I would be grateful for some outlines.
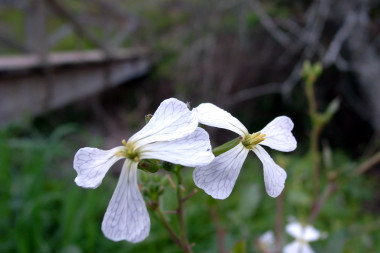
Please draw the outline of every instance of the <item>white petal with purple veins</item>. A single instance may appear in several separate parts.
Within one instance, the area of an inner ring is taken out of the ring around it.
[[[193,112],[195,112],[198,118],[198,121],[203,124],[206,125],[230,130],[240,135],[240,136],[244,136],[249,133],[245,126],[236,118],[226,111],[210,103],[204,103],[193,109]]]
[[[112,165],[117,161],[124,157],[114,155],[125,148],[122,146],[109,150],[99,150],[101,149],[87,147],[79,149],[75,155],[73,165],[78,174],[75,179],[76,185],[86,188],[94,188],[98,187],[101,183],[105,175]]]
[[[249,151],[240,142],[238,145],[226,152],[218,156],[209,164],[205,166],[195,168],[193,174],[193,178],[196,185],[214,198],[219,199],[224,199],[228,197],[231,193],[243,164]]]
[[[163,101],[158,108],[148,123],[138,132],[131,137],[127,142],[136,142],[135,148],[143,146],[149,143],[160,141],[169,141],[181,138],[191,133],[196,129],[198,122],[196,115],[187,108],[186,104],[174,98],[170,98]]]
[[[150,220],[144,200],[139,190],[137,182],[137,163],[130,160],[126,159],[117,185],[103,219],[102,226],[102,231],[106,237],[114,241],[124,240],[135,243],[142,241],[149,235],[150,227]]]
[[[157,159],[170,162],[175,164],[179,164],[192,167],[206,165],[210,163],[214,158],[214,156],[212,152],[208,133],[201,128],[197,128],[193,133],[184,137],[172,141],[162,142],[157,142],[141,147],[139,151],[141,152],[140,159]]]
[[[293,122],[289,117],[285,116],[277,117],[268,124],[261,130],[261,134],[266,134],[265,140],[260,143],[261,144],[280,151],[287,152],[295,150],[297,146],[297,143],[292,133],[291,132],[294,126]]]
[[[285,181],[287,177],[285,170],[275,163],[266,151],[260,145],[256,145],[253,151],[258,157],[261,161],[263,165],[263,169],[264,179],[266,190],[269,196],[273,197],[277,197],[281,193],[284,188]]]

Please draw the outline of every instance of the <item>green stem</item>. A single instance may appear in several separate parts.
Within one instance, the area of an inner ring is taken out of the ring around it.
[[[337,187],[334,181],[330,181],[332,182],[329,182],[321,196],[319,198],[313,205],[311,213],[308,219],[308,224],[312,224],[313,223],[320,212],[322,207],[328,199],[333,193],[336,189]]]
[[[241,137],[238,137],[221,145],[213,149],[212,151],[215,156],[217,156],[231,149],[236,146],[240,141],[241,143]]]
[[[172,228],[169,223],[166,219],[163,213],[160,208],[158,208],[158,207],[154,209],[158,215],[159,218],[161,222],[165,228],[169,233],[173,240],[181,249],[185,250],[185,248],[180,239],[176,234]]]
[[[182,242],[184,252],[191,253],[192,253],[191,244],[190,246],[188,242],[186,229],[185,218],[184,203],[182,195],[182,182],[181,171],[179,168],[175,173],[177,177],[177,194],[178,208],[177,213],[179,222],[180,232],[181,244]]]
[[[315,78],[309,77],[306,81],[306,94],[308,102],[309,108],[309,113],[311,120],[312,125],[310,145],[310,150],[312,154],[312,161],[313,161],[312,165],[313,167],[314,197],[318,196],[320,185],[320,154],[318,146],[318,142],[320,133],[322,129],[322,124],[319,120],[319,115],[317,111],[317,103],[315,98],[314,87]]]
[[[284,223],[284,197],[285,193],[284,191],[281,195],[276,198],[276,209],[275,228],[275,253],[280,253],[282,252]]]
[[[315,198],[318,195],[320,187],[320,166],[321,162],[319,148],[318,149],[318,144],[319,136],[322,128],[314,123],[311,134],[310,149],[312,154],[313,174],[314,190],[314,194]]]
[[[365,172],[371,168],[377,163],[380,161],[380,151],[379,151],[372,156],[366,161],[362,164],[360,166],[356,171],[355,175],[361,174]]]

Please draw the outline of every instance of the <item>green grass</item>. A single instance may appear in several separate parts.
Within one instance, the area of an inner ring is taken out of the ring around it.
[[[0,218],[0,252],[174,252],[179,251],[157,219],[154,213],[150,213],[152,226],[150,236],[142,243],[113,242],[106,239],[100,229],[102,218],[117,181],[117,164],[108,174],[99,188],[93,190],[79,188],[73,181],[77,173],[72,169],[72,159],[79,145],[77,136],[82,136],[89,145],[101,147],[101,136],[90,136],[74,127],[67,125],[56,128],[47,136],[35,130],[22,134],[12,131],[3,131],[0,135]],[[224,241],[226,248],[236,250],[246,247],[248,252],[258,252],[253,245],[255,239],[266,231],[274,229],[276,206],[276,201],[265,194],[261,164],[253,154],[249,154],[231,196],[224,201],[214,200],[201,190],[190,199],[186,204],[188,230],[190,241],[195,243],[195,252],[217,252],[217,241],[215,227],[212,217],[213,212],[218,213],[221,228],[226,231]],[[342,173],[337,182],[338,189],[323,208],[314,225],[318,229],[328,233],[327,239],[313,242],[312,247],[318,252],[377,252],[380,248],[380,235],[378,217],[372,203],[376,193],[376,180],[364,177],[351,177],[349,173],[356,164],[340,151],[333,158],[333,169]],[[310,210],[312,189],[310,163],[310,157],[293,154],[280,155],[276,152],[272,152],[277,161],[287,167],[288,175],[286,185],[284,218],[292,216],[298,219],[305,219]],[[165,210],[175,210],[175,191],[166,183],[166,188],[161,203]],[[190,192],[195,187],[192,181],[191,169],[185,169],[184,176],[186,192]],[[167,214],[168,219],[177,227],[175,214]],[[146,178],[153,178],[152,174],[146,174]],[[293,239],[285,236],[287,242]]]

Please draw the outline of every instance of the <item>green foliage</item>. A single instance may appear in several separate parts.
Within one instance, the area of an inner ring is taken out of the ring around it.
[[[151,213],[152,224],[151,233],[147,240],[138,244],[108,241],[103,235],[100,229],[102,218],[115,186],[117,178],[110,173],[98,189],[91,190],[77,187],[73,181],[76,174],[72,167],[72,159],[78,144],[69,138],[73,133],[78,134],[78,129],[69,125],[58,128],[46,137],[37,132],[21,136],[15,131],[3,131],[0,136],[0,234],[0,252],[128,252],[128,250],[150,252],[178,252],[177,248],[161,225],[155,214]],[[186,202],[186,208],[189,239],[196,243],[195,252],[214,252],[218,251],[215,214],[221,228],[225,232],[224,239],[225,248],[231,252],[257,252],[250,247],[255,239],[266,231],[274,229],[275,220],[276,200],[266,195],[263,182],[262,165],[254,155],[250,154],[244,165],[231,196],[223,201],[212,199],[201,190]],[[376,252],[380,245],[376,208],[371,202],[375,194],[375,180],[363,177],[351,177],[355,162],[341,152],[333,151],[330,170],[338,173],[337,182],[338,189],[326,203],[315,223],[315,227],[328,233],[327,239],[311,243],[316,252]],[[285,191],[285,206],[284,217],[293,217],[306,220],[312,201],[312,186],[310,182],[312,175],[310,155],[300,156],[276,155],[275,160],[286,167],[288,174]],[[151,193],[161,194],[160,201],[164,210],[176,210],[175,192],[161,172],[154,174],[141,172],[143,186]],[[195,187],[192,180],[191,169],[184,168],[184,194],[191,192]],[[178,226],[174,214],[166,214],[167,219]],[[322,187],[326,186],[327,181],[322,181]],[[95,137],[97,147],[100,139]],[[286,241],[293,240],[289,236]]]

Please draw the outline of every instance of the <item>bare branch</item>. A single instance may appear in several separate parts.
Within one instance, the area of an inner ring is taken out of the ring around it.
[[[48,39],[48,43],[47,43],[50,48],[54,47],[57,43],[59,43],[62,39],[66,37],[72,33],[72,27],[66,24],[64,24],[50,35]]]
[[[109,51],[107,47],[100,41],[89,32],[88,31],[84,25],[75,17],[59,2],[55,0],[46,0],[46,2],[55,13],[60,16],[66,19],[73,27],[77,32],[77,33],[81,35],[87,39],[93,44],[98,47],[102,49],[107,53],[105,54],[109,54]]]
[[[26,47],[20,43],[13,39],[12,39],[10,35],[2,33],[0,33],[0,42],[4,44],[9,47],[22,52],[24,53],[28,53],[30,50]]]
[[[353,31],[354,24],[356,23],[357,17],[355,13],[356,12],[351,11],[346,17],[344,24],[342,26],[336,34],[331,43],[324,57],[323,61],[324,65],[328,66],[336,62],[340,51],[346,39],[350,36]]]
[[[259,0],[248,0],[253,10],[257,15],[259,18],[260,22],[263,26],[276,41],[282,46],[286,48],[289,44],[291,41],[287,34],[286,34],[281,30],[278,27],[273,21],[270,16],[266,13]]]
[[[281,83],[269,83],[267,84],[261,85],[250,88],[245,89],[238,92],[232,95],[231,100],[231,104],[239,103],[240,102],[251,99],[270,94],[279,93],[281,93]]]

